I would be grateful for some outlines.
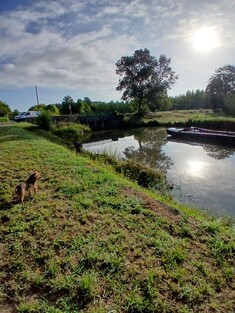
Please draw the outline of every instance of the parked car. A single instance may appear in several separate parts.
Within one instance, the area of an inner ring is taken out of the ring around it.
[[[22,112],[18,115],[14,117],[14,119],[16,122],[27,121],[27,119],[31,118],[35,118],[39,116],[40,115],[40,111],[28,111],[26,112]]]

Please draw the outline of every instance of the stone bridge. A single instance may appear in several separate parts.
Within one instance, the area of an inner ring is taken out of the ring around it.
[[[80,116],[78,120],[81,122],[79,123],[86,125],[90,127],[90,129],[95,130],[107,129],[118,128],[120,123],[120,117],[119,117],[115,114],[108,114],[106,115],[102,115],[96,116],[98,115],[88,116]]]

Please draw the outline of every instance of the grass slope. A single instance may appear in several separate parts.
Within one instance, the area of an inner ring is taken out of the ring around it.
[[[1,220],[0,245],[0,287],[0,313],[21,312],[73,313],[78,312],[168,312],[234,312],[235,287],[234,268],[235,238],[234,228],[228,221],[206,217],[195,211],[185,208],[174,208],[159,201],[158,197],[130,182],[120,175],[114,173],[111,167],[105,166],[82,156],[78,156],[67,148],[37,136],[20,127],[0,127],[0,216]],[[24,204],[17,203],[13,198],[15,186],[35,170],[41,171],[41,178],[38,183],[39,193],[31,199],[27,198]]]
[[[235,117],[230,116],[226,116],[221,113],[215,113],[210,110],[175,110],[173,111],[167,111],[151,112],[147,114],[143,117],[139,117],[135,115],[130,115],[125,116],[124,120],[126,127],[137,127],[141,126],[145,127],[152,126],[162,126],[166,127],[175,126],[193,126],[202,127],[220,130],[226,130],[235,131]]]

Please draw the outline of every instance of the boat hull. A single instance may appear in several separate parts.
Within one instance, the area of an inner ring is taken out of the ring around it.
[[[235,132],[217,131],[207,129],[192,127],[188,127],[190,128],[167,128],[167,133],[170,137],[169,138],[180,140],[195,142],[204,142],[214,144],[220,144],[224,145],[235,146]]]

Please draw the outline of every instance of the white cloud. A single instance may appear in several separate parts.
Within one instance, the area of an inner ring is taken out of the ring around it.
[[[199,57],[190,50],[190,34],[198,27],[204,25],[215,27],[222,44],[221,54],[206,64],[207,58],[203,64],[204,78],[211,73],[212,67],[230,62],[234,46],[235,26],[234,18],[235,10],[235,3],[228,0],[222,2],[218,0],[213,2],[209,1],[169,0],[116,0],[112,1],[104,0],[89,0],[85,1],[69,0],[63,0],[51,1],[41,0],[32,2],[32,6],[20,7],[13,11],[0,13],[0,21],[1,25],[0,34],[1,45],[0,54],[0,84],[1,88],[10,86],[21,87],[31,86],[37,84],[42,87],[81,89],[94,92],[95,87],[98,95],[105,91],[113,96],[118,79],[115,73],[115,63],[121,56],[132,54],[134,50],[147,47],[157,58],[159,53],[163,53],[172,58],[175,67],[182,81],[179,85],[186,85],[197,76],[202,79],[199,72],[201,71]],[[189,71],[195,71],[195,77],[189,77]]]

